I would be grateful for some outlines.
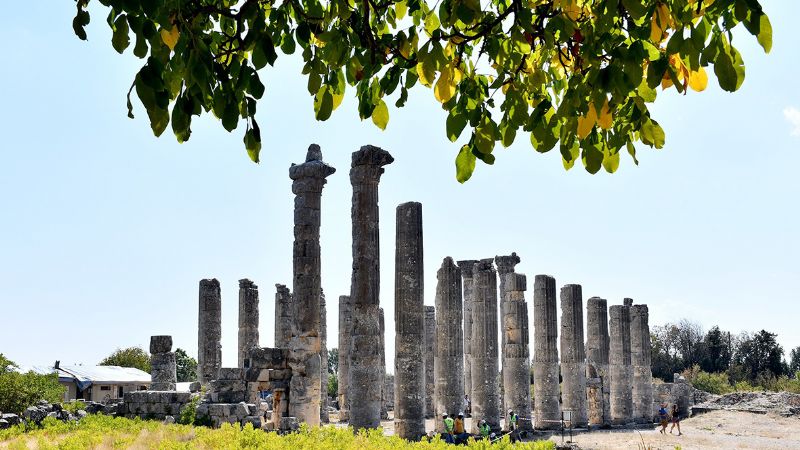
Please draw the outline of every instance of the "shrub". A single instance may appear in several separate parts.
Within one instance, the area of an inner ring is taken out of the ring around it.
[[[714,394],[720,395],[733,392],[733,387],[729,382],[727,375],[724,373],[709,373],[702,371],[698,371],[691,382],[693,386],[697,389]]]
[[[65,389],[58,381],[58,376],[54,374],[41,375],[33,372],[21,373],[15,371],[16,365],[0,354],[0,411],[20,414],[26,408],[41,400],[51,402],[57,402],[62,400]]]

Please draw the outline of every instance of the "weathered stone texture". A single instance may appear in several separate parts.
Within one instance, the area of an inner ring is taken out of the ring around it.
[[[380,414],[381,420],[388,420],[388,400],[385,379],[386,381],[385,345],[385,317],[383,308],[379,308],[379,317],[380,331],[379,338],[380,360],[380,364],[381,370],[378,383],[379,382],[381,389],[381,403]]]
[[[327,316],[325,295],[322,289],[320,289],[320,340],[321,344],[320,353],[320,417],[321,423],[329,423],[328,402],[327,385],[328,387],[328,359],[327,336]]]
[[[629,423],[632,419],[632,376],[630,330],[630,306],[614,305],[609,308],[610,349],[609,360],[611,382],[610,391],[610,401],[611,423],[620,425]]]
[[[475,264],[473,275],[474,279],[473,320],[471,345],[472,373],[472,417],[480,419],[472,421],[471,433],[478,433],[478,420],[484,419],[494,432],[500,431],[500,420],[501,416],[498,380],[499,375],[498,364],[498,318],[497,283],[496,273],[493,266],[493,258],[481,260]]]
[[[242,368],[248,351],[259,346],[259,306],[258,287],[250,279],[241,279],[239,282],[239,302],[238,319],[239,323],[238,334],[238,366]]]
[[[424,326],[425,330],[424,353],[425,389],[425,418],[433,418],[435,414],[434,402],[435,392],[435,357],[437,345],[436,335],[437,337],[435,310],[435,306],[426,305],[424,308]]]
[[[610,406],[609,348],[607,300],[597,297],[593,297],[587,300],[587,337],[585,350],[587,354],[587,379],[596,379],[587,390],[587,397],[589,401],[589,424],[594,425],[606,425],[611,423]],[[599,389],[599,394],[593,391]],[[601,400],[599,403],[593,400]]]
[[[586,359],[583,330],[583,313],[582,290],[580,285],[571,284],[561,287],[561,322],[560,345],[562,388],[562,411],[571,411],[571,421],[573,427],[583,427],[587,426],[586,387]]]
[[[284,284],[276,284],[275,305],[275,329],[274,346],[277,348],[288,348],[291,340],[293,325],[296,315],[293,308],[292,296],[289,289]]]
[[[221,304],[220,285],[217,279],[202,279],[199,284],[198,342],[198,354],[197,379],[200,383],[205,384],[212,380],[221,365]]]
[[[495,261],[499,282],[499,299],[501,336],[500,349],[505,349],[507,342],[507,338],[503,321],[506,316],[505,310],[506,296],[506,291],[504,275],[509,274],[514,272],[514,267],[520,262],[520,258],[514,252],[512,255],[500,256],[495,256]],[[504,372],[506,365],[505,358],[501,357],[500,385],[501,407],[501,411],[506,411],[511,407],[506,404],[505,385],[505,379]]]
[[[177,382],[176,365],[176,358],[174,352],[172,352],[172,337],[165,335],[160,335],[156,336],[151,336],[150,346],[151,360],[151,381],[150,391],[175,391]]]
[[[349,384],[350,348],[351,344],[352,322],[353,305],[349,295],[339,296],[339,324],[338,347],[338,385],[339,421],[345,421],[349,420],[349,404],[350,398],[348,394]]]
[[[313,144],[309,147],[304,164],[294,165],[289,168],[289,175],[292,180],[292,191],[295,195],[294,212],[293,277],[292,300],[296,317],[290,347],[293,352],[289,362],[293,372],[290,386],[289,401],[289,415],[312,426],[320,424],[321,376],[322,371],[321,348],[321,302],[320,243],[321,195],[327,177],[334,173],[335,169],[322,161],[322,154],[318,145]]]
[[[395,295],[395,327],[394,412],[395,434],[405,439],[416,439],[425,434],[425,356],[423,352],[425,337],[425,318],[424,297],[422,205],[416,201],[398,205],[396,213]]]
[[[444,414],[454,415],[461,411],[464,394],[463,358],[462,309],[462,298],[460,270],[451,257],[446,257],[437,273],[436,310],[437,346],[435,366],[435,406],[437,418]],[[436,420],[437,431],[443,431],[443,424],[441,420]]]
[[[652,411],[653,397],[650,341],[649,314],[647,305],[633,305],[630,310],[631,324],[630,328],[631,340],[631,360],[633,368],[633,388],[632,392],[633,410],[633,419],[640,423],[650,423],[652,419]]]
[[[380,333],[379,314],[380,269],[379,246],[378,184],[385,166],[393,162],[391,155],[384,150],[373,146],[363,146],[360,150],[353,153],[350,176],[353,189],[352,206],[352,238],[353,267],[351,285],[351,296],[353,304],[353,327],[350,354],[350,364],[349,391],[358,395],[358,402],[353,401],[350,405],[350,423],[355,429],[376,428],[380,425],[381,387],[376,381],[380,380],[384,370],[380,363],[379,337]]]
[[[534,372],[534,392],[535,404],[534,408],[535,424],[536,429],[552,429],[560,427],[559,382],[558,335],[555,279],[547,275],[536,275],[534,283],[534,356],[533,362]]]
[[[474,282],[473,275],[474,265],[479,261],[475,260],[462,260],[457,262],[462,275],[463,311],[464,359],[464,387],[465,393],[472,399],[472,371],[471,348],[473,316],[473,310]]]
[[[505,344],[503,348],[503,355],[504,407],[513,410],[518,416],[518,429],[529,431],[533,429],[531,418],[530,373],[529,328],[527,303],[524,296],[527,286],[525,275],[505,271],[499,275],[501,281],[504,306],[503,311],[502,332],[505,337]]]

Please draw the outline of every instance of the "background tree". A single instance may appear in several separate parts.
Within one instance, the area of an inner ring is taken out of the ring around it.
[[[329,373],[328,376],[327,393],[328,397],[336,399],[338,395],[338,378],[336,373]]]
[[[731,344],[731,335],[720,330],[719,326],[713,326],[706,334],[703,340],[705,351],[705,357],[700,365],[703,370],[710,373],[722,372],[727,371],[730,365],[732,353]]]
[[[334,374],[338,374],[338,348],[332,348],[328,350],[327,366],[328,368],[328,373]]]
[[[177,382],[187,382],[196,381],[197,377],[197,361],[192,357],[188,355],[186,351],[180,348],[176,348],[175,352],[177,373]]]
[[[496,143],[509,147],[520,131],[528,133],[534,150],[547,153],[558,145],[564,167],[570,169],[579,158],[588,172],[616,171],[623,148],[636,160],[634,141],[661,149],[666,135],[647,107],[657,98],[656,88],[703,91],[709,81],[705,67],[712,66],[722,90],[738,90],[745,78],[744,60],[731,42],[731,32],[741,22],[768,53],[772,39],[771,25],[758,0],[494,0],[483,4],[476,0],[288,0],[280,2],[271,0],[99,0],[110,12],[102,11],[113,32],[111,44],[121,54],[133,43],[133,55],[146,61],[134,78],[128,97],[128,116],[134,117],[130,93],[135,90],[148,115],[154,135],[161,135],[169,124],[179,143],[190,138],[192,117],[211,111],[229,132],[245,121],[244,143],[251,160],[258,162],[262,139],[255,108],[266,89],[257,71],[275,63],[279,54],[301,53],[316,119],[326,121],[342,101],[349,85],[356,94],[359,116],[384,129],[389,121],[389,103],[402,108],[414,86],[425,85],[442,105],[446,136],[463,144],[456,158],[456,178],[463,183],[471,176],[477,159],[492,165]],[[89,22],[88,0],[78,0],[73,26],[78,38],[87,39],[84,28]]]
[[[797,377],[797,373],[800,372],[800,345],[790,351],[789,370],[789,374],[793,377]]]
[[[762,330],[757,333],[752,335],[744,334],[738,345],[734,358],[736,364],[741,367],[749,380],[753,382],[757,382],[759,377],[764,378],[774,378],[784,374],[785,370],[782,359],[783,355],[783,350],[776,340],[776,334]]]
[[[52,402],[62,401],[65,389],[58,381],[58,375],[54,373],[43,375],[32,372],[22,373],[17,372],[18,366],[13,362],[7,359],[4,355],[0,353],[0,411],[7,413],[13,413],[20,414],[26,408],[41,400]]]
[[[150,355],[140,347],[130,347],[128,348],[115,350],[112,354],[102,360],[98,365],[111,365],[125,367],[131,367],[139,369],[150,374],[151,368]]]

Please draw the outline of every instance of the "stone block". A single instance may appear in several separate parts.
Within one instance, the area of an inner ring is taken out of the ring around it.
[[[299,429],[299,423],[297,417],[280,417],[280,431],[295,431]]]
[[[262,426],[262,420],[260,416],[247,416],[241,422],[243,426],[249,423],[250,424],[252,425],[254,429],[260,429]]]
[[[195,393],[200,391],[201,389],[201,383],[199,382],[192,382],[189,387],[189,388],[190,393]]]
[[[239,368],[219,368],[217,376],[217,380],[243,380],[244,378],[243,370]]]
[[[235,415],[238,417],[245,417],[250,415],[251,414],[251,410],[249,405],[243,402],[241,402],[236,405],[235,411]]]
[[[212,417],[222,417],[224,414],[226,409],[226,405],[219,403],[215,404],[212,404],[208,405],[208,414]]]
[[[154,354],[170,352],[173,344],[172,340],[172,336],[161,335],[159,336],[151,336],[150,347],[150,353]]]

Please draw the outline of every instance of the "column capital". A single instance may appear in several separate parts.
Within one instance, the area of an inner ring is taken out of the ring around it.
[[[464,279],[469,279],[473,278],[474,272],[474,268],[475,264],[479,262],[478,260],[463,260],[456,262],[461,270],[461,274]]]
[[[515,265],[519,263],[520,259],[514,251],[511,255],[501,256],[496,256],[494,260],[497,266],[497,270],[499,274],[505,274],[513,272]]]
[[[291,179],[295,181],[292,188],[295,194],[299,193],[297,187],[299,181],[307,179],[315,179],[320,180],[324,186],[325,178],[336,172],[336,169],[322,161],[322,155],[320,147],[315,144],[311,144],[308,150],[305,162],[300,164],[292,164],[289,169],[289,175]],[[313,190],[311,189],[303,189],[300,191],[307,190]],[[321,189],[321,185],[320,187],[316,189]]]

